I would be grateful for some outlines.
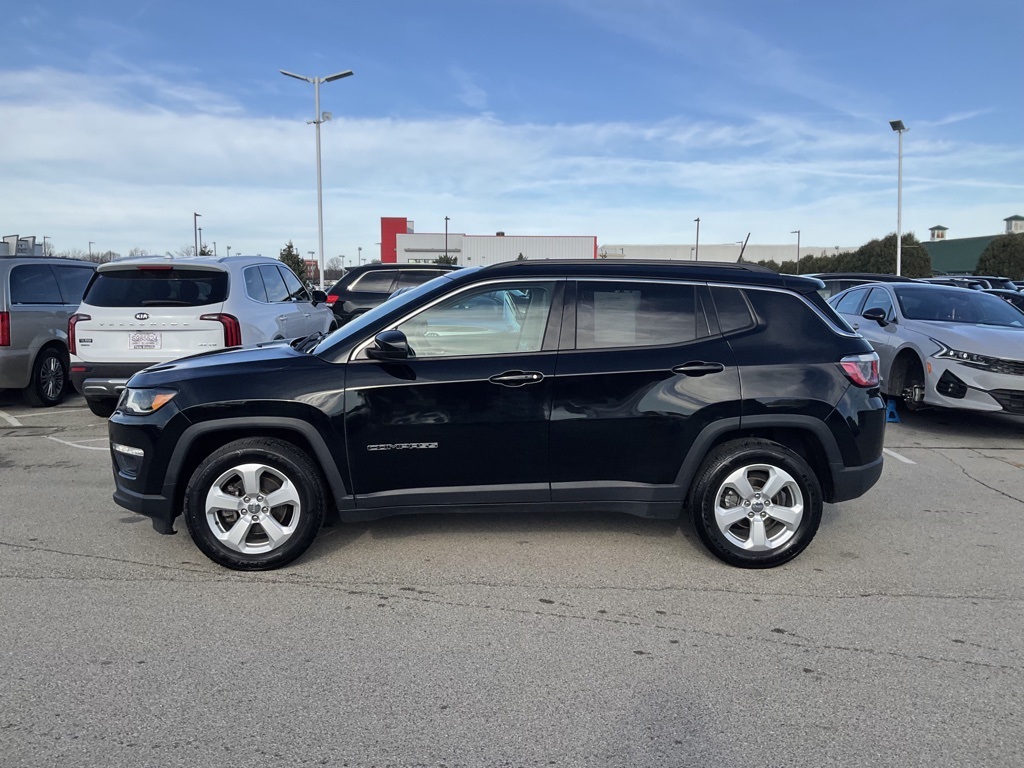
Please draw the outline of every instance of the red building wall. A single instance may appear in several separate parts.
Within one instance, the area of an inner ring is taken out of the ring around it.
[[[397,234],[408,234],[412,230],[406,217],[381,217],[381,263],[397,263]]]

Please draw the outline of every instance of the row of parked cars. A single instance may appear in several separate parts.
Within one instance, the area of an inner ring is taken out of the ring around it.
[[[827,284],[823,292],[836,312],[871,343],[880,358],[882,390],[887,396],[900,398],[909,410],[926,406],[1024,414],[1024,293],[1018,283],[999,277],[955,276],[915,279],[890,275],[848,274],[844,275],[815,275]]]
[[[327,333],[383,301],[397,289],[419,285],[454,266],[366,265],[351,269],[328,293],[310,289],[280,260],[262,257],[168,257],[128,258],[101,265],[70,259],[27,257],[0,258],[0,389],[18,389],[32,406],[51,406],[60,403],[73,383],[96,415],[110,416],[129,377],[145,367],[189,355],[229,347]]]

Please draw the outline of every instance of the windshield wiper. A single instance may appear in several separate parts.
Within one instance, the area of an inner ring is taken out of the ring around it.
[[[294,339],[290,344],[294,348],[298,351],[303,352],[307,352],[317,345],[327,335],[321,331],[317,331],[304,337]]]

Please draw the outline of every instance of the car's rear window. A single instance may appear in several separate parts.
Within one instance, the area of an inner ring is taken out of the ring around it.
[[[82,301],[90,305],[100,307],[200,306],[222,302],[227,298],[228,278],[227,272],[181,268],[136,268],[97,272]]]

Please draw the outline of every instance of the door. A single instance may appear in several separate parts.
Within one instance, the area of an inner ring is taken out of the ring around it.
[[[555,379],[550,436],[553,501],[680,501],[683,490],[677,484],[677,476],[695,438],[709,422],[740,415],[739,375],[727,342],[718,334],[707,288],[698,285],[668,281],[580,280],[576,285],[574,311],[567,312]]]
[[[290,292],[281,271],[273,264],[258,266],[258,272],[262,279],[267,303],[272,304],[276,313],[274,320],[275,328],[270,338],[291,338],[304,335],[305,321],[296,305],[291,299]],[[249,341],[243,338],[244,343]]]
[[[366,352],[370,339],[357,350],[347,372],[344,423],[354,493],[358,507],[383,507],[457,503],[474,504],[545,501],[550,498],[548,479],[548,422],[557,351],[555,337],[547,330],[560,293],[557,281],[506,280],[467,287],[401,320],[394,328],[404,334],[413,353],[406,361],[386,362],[371,360]]]

